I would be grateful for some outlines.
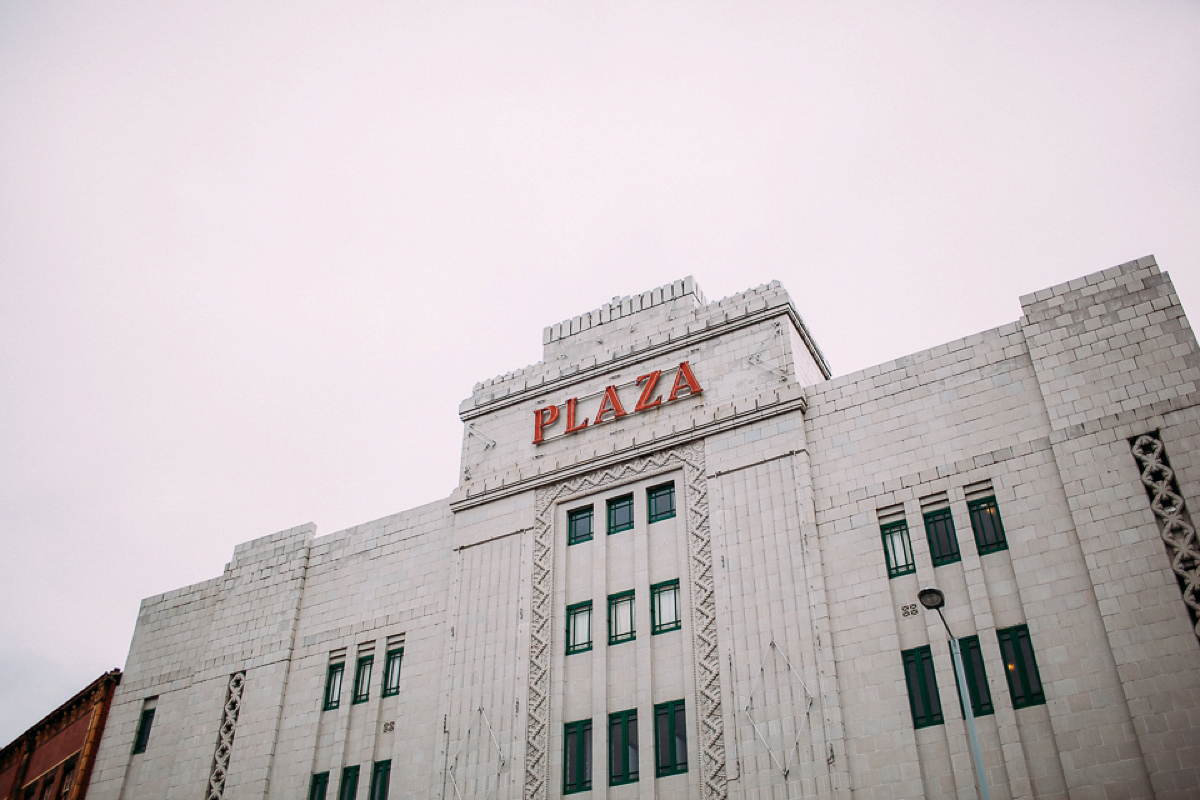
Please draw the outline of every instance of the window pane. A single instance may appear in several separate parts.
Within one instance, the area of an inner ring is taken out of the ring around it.
[[[919,728],[942,723],[943,721],[930,647],[925,646],[911,650],[903,651],[902,656],[914,727]]]
[[[589,507],[568,511],[568,544],[575,544],[591,540],[593,536],[593,507]]]
[[[373,664],[373,656],[359,657],[356,668],[353,703],[359,703],[366,702],[369,698],[369,692],[370,682]]]
[[[339,790],[339,800],[354,800],[357,790],[359,766],[344,767]]]
[[[388,652],[385,664],[384,686],[382,692],[383,696],[390,696],[398,693],[402,659],[403,655],[403,649],[395,649]]]
[[[633,495],[628,495],[608,501],[608,533],[611,534],[632,528],[634,524],[633,515]]]
[[[890,578],[915,572],[915,566],[906,522],[901,520],[881,526],[886,561]]]
[[[1006,677],[1015,709],[1045,703],[1045,696],[1028,632],[1027,626],[1022,625],[997,631],[1002,654],[1005,664]]]
[[[388,800],[390,777],[390,760],[376,762],[374,766],[369,794],[369,800]]]
[[[678,580],[652,586],[652,594],[653,634],[679,629],[681,620],[679,606],[679,585]]]
[[[344,668],[344,663],[338,663],[330,665],[327,675],[327,680],[324,706],[325,710],[330,710],[339,708],[342,679]]]
[[[670,483],[647,489],[648,507],[648,519],[650,523],[674,517],[675,513],[674,484]]]
[[[144,753],[147,748],[155,712],[155,708],[150,708],[143,711],[139,720],[139,725],[135,737],[135,741],[133,749],[134,754]]]
[[[1007,544],[997,505],[994,497],[990,497],[968,503],[972,526],[978,550],[982,554],[999,551],[1007,548]]]
[[[311,780],[309,800],[326,800],[329,772],[324,772],[313,775]]]
[[[592,641],[591,624],[591,601],[568,606],[567,617],[568,626],[567,635],[567,653],[581,652],[590,649]]]
[[[657,764],[659,775],[670,769],[671,761],[670,745],[671,741],[670,732],[670,709],[660,705],[656,710],[656,742]]]
[[[934,565],[938,566],[956,562],[960,560],[960,555],[950,510],[944,509],[924,514],[924,520]]]
[[[609,596],[609,643],[613,644],[631,640],[635,638],[634,625],[634,592],[627,592],[616,595]]]
[[[964,670],[972,705],[972,712],[974,716],[982,716],[994,713],[981,650],[977,636],[970,636],[959,640]],[[957,672],[955,675],[957,685]]]
[[[687,768],[687,752],[685,712],[683,702],[679,701],[675,705],[674,736],[674,748],[673,753],[676,771],[681,771]]]
[[[630,780],[637,780],[639,773],[638,736],[637,717],[636,710],[627,715],[626,736],[626,767]]]

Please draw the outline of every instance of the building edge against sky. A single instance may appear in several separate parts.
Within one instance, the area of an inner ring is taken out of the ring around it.
[[[976,782],[942,622],[918,610],[917,590],[934,583],[946,594],[946,616],[962,647],[991,797],[1194,797],[1200,782],[1200,559],[1189,509],[1200,496],[1200,350],[1167,276],[1147,257],[1023,297],[1021,320],[834,380],[789,297],[776,282],[709,304],[690,277],[545,328],[542,362],[479,384],[459,410],[464,423],[460,484],[449,498],[321,537],[310,524],[238,545],[223,576],[144,600],[90,783],[89,800],[148,798],[482,798],[538,800],[576,792],[613,798],[958,797]]]

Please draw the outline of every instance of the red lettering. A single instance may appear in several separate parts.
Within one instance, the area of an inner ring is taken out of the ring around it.
[[[602,420],[603,415],[610,412],[614,414],[613,419],[616,420],[626,415],[622,405],[617,394],[615,386],[610,385],[604,391],[599,410],[595,413],[594,424],[600,424]]]
[[[534,410],[535,420],[535,435],[533,441],[535,444],[540,443],[544,440],[543,429],[557,421],[559,414],[558,408],[555,404],[544,408]]]
[[[688,361],[684,361],[680,365],[672,390],[668,398],[668,402],[676,400],[681,389],[686,386],[689,389],[688,396],[701,394],[703,390],[690,369]]]
[[[567,400],[566,407],[567,411],[566,418],[566,433],[570,434],[586,428],[590,422],[586,417],[581,424],[576,425],[575,421],[576,417],[576,407],[578,402],[577,398],[571,398]]]
[[[652,401],[650,398],[658,381],[661,371],[656,370],[646,375],[638,377],[636,381],[637,386],[647,382],[645,387],[634,408],[634,412],[639,412],[659,405],[662,401],[661,395],[656,395]]]

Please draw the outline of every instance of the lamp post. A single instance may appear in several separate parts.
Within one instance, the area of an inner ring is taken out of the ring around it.
[[[949,643],[957,679],[957,687],[961,705],[963,709],[981,800],[991,800],[984,771],[980,747],[975,726],[973,710],[970,698],[959,644],[950,629],[941,610],[945,603],[944,593],[934,587],[927,587],[918,591],[918,600],[928,610],[936,610],[949,636]]]

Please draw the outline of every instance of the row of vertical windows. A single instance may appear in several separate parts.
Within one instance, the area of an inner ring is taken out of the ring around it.
[[[357,659],[352,696],[353,705],[369,701],[372,671],[374,658],[372,654],[361,656]],[[336,709],[340,706],[345,664],[344,660],[329,664],[327,675],[323,706],[324,711]],[[388,650],[385,662],[383,683],[381,695],[385,697],[396,695],[399,691],[400,669],[404,651],[401,647]]]
[[[1045,697],[1030,639],[1027,626],[1021,625],[997,631],[1007,681],[1014,708],[1018,709],[1046,703]],[[920,728],[943,723],[943,718],[930,645],[901,652],[914,726]],[[982,716],[994,713],[994,708],[988,685],[978,636],[969,636],[959,640],[973,716]]]
[[[634,525],[634,502],[633,493],[608,500],[606,504],[606,530],[609,535],[632,529]],[[674,484],[671,482],[647,489],[648,522],[652,523],[675,517],[675,505]],[[589,505],[568,511],[568,544],[572,545],[592,540],[594,531],[593,506]]]
[[[968,501],[968,510],[978,552],[981,556],[1008,548],[995,497],[989,497]],[[950,509],[944,508],[923,514],[924,524],[934,567],[961,561],[961,556]],[[916,570],[907,523],[903,519],[880,525],[889,579],[912,573]]]
[[[660,777],[687,772],[687,750],[685,708],[683,699],[657,705],[654,709],[656,777]],[[639,747],[637,710],[633,709],[609,714],[608,774],[610,787],[639,781]],[[592,721],[588,719],[564,724],[564,793],[582,792],[591,789],[592,759]]]
[[[390,777],[390,760],[374,762],[367,796],[367,800],[388,800]],[[356,800],[360,769],[358,765],[343,767],[336,800]],[[326,771],[313,775],[310,784],[309,800],[331,800],[327,797],[330,773]]]
[[[651,615],[653,635],[681,629],[679,583],[678,579],[651,585]],[[613,645],[634,640],[636,636],[635,623],[635,594],[634,590],[609,595],[607,607],[608,644]],[[584,653],[592,648],[592,617],[593,605],[591,600],[569,605],[566,612],[566,654]]]
[[[78,756],[72,756],[63,765],[61,781],[55,792],[55,782],[59,775],[58,769],[53,769],[24,788],[22,800],[66,800],[74,787],[78,760]]]

